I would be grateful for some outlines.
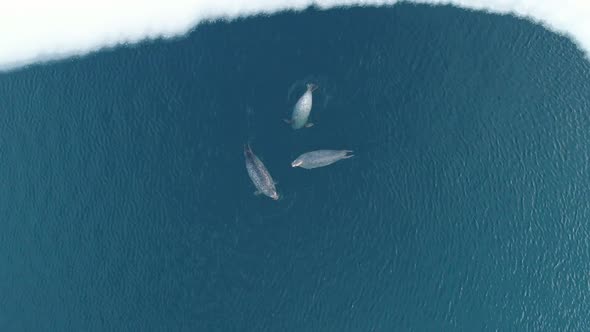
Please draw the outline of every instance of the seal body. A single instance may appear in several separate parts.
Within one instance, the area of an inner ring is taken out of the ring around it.
[[[290,123],[293,129],[299,129],[305,126],[311,126],[307,123],[312,107],[312,93],[317,87],[313,84],[307,84],[307,90],[299,99],[294,106],[291,118]]]
[[[301,155],[291,163],[292,167],[301,167],[307,169],[311,169],[326,166],[336,162],[340,160],[349,158],[353,157],[351,150],[318,150],[316,151],[308,152]]]
[[[277,200],[279,197],[275,187],[275,183],[267,169],[262,162],[252,151],[250,145],[244,145],[244,153],[246,168],[250,178],[254,184],[257,189],[256,194],[263,194],[275,200]]]

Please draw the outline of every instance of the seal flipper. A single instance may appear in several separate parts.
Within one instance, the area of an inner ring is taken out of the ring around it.
[[[290,119],[283,119],[284,122],[288,124],[291,124],[292,122],[292,120]]]
[[[259,190],[256,190],[254,193],[255,196],[258,196],[262,194],[263,193]]]
[[[304,127],[307,128],[309,128],[313,126],[315,124],[313,123],[310,122],[306,123]]]
[[[343,156],[343,159],[347,159],[355,156],[354,155],[353,153],[352,155],[353,151],[351,150],[343,150],[347,153],[345,154],[347,155]]]

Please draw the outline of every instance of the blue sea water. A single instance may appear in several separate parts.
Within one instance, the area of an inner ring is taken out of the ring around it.
[[[153,41],[0,74],[0,331],[588,331],[590,307],[590,63],[570,41],[524,20],[442,7],[403,5],[390,8],[315,10],[201,25],[186,38]],[[249,141],[279,184],[280,202],[257,196],[244,168],[242,146]],[[319,170],[291,169],[290,162],[302,152],[323,148],[355,150],[355,157]],[[282,122],[309,81],[321,86],[315,94],[311,128],[294,131]]]

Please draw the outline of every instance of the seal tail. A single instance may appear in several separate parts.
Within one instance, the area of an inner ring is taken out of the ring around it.
[[[248,160],[253,154],[250,144],[249,140],[248,142],[243,144],[243,152],[246,159]]]
[[[318,85],[317,85],[313,83],[309,83],[306,85],[308,90],[311,92],[312,92],[318,89]]]
[[[346,159],[354,157],[353,151],[351,150],[344,150],[345,154],[343,158],[344,159]]]

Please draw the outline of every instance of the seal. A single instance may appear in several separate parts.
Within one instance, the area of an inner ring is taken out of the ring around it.
[[[307,123],[312,107],[312,92],[318,88],[315,84],[308,83],[306,92],[298,99],[294,107],[292,114],[291,119],[284,121],[290,124],[293,129],[299,129],[305,127],[309,127],[313,126],[313,123]]]
[[[310,169],[327,166],[340,160],[350,158],[355,155],[350,154],[354,151],[348,150],[318,150],[305,153],[296,158],[291,164],[292,167],[299,167],[307,169]]]
[[[267,169],[262,162],[253,152],[249,144],[245,144],[244,147],[244,154],[246,167],[248,174],[250,178],[254,184],[257,190],[255,193],[256,195],[263,194],[275,200],[279,200],[279,195],[276,190],[275,183]]]

